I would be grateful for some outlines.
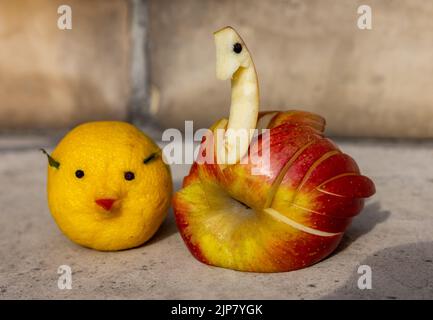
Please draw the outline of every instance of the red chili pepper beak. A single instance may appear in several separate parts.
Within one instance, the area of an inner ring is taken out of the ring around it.
[[[107,211],[110,211],[113,205],[116,200],[117,199],[99,199],[95,200],[95,203]]]

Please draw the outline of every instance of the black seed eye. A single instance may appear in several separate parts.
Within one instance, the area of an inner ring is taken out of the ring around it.
[[[233,46],[233,51],[238,54],[242,51],[242,45],[239,43],[235,43]]]
[[[129,171],[127,172],[125,172],[124,176],[125,180],[130,181],[134,179],[135,177],[134,173]]]
[[[148,157],[144,159],[143,163],[146,164],[150,162],[156,158],[157,157],[157,153],[152,153],[152,154],[148,156]]]
[[[80,179],[83,177],[84,177],[84,172],[82,170],[78,170],[75,172],[75,176]]]

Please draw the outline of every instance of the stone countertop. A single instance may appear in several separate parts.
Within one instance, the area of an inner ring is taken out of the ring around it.
[[[15,148],[8,138],[2,137],[0,149],[0,299],[20,298],[79,299],[109,298],[118,299],[309,299],[316,298],[327,299],[376,298],[384,299],[433,298],[433,141],[413,142],[362,140],[338,140],[340,147],[356,159],[363,172],[376,182],[377,194],[367,202],[363,213],[354,220],[336,253],[312,267],[287,273],[269,274],[244,273],[207,266],[195,260],[184,245],[176,228],[172,212],[153,239],[144,246],[131,250],[110,253],[98,252],[75,245],[60,233],[48,211],[45,192],[46,174],[46,160],[34,145],[24,143]],[[372,290],[360,290],[357,286],[359,276],[357,272],[360,265],[369,265],[372,270]],[[63,264],[72,268],[72,290],[58,290],[58,268]],[[178,188],[183,177],[188,171],[189,166],[172,166],[175,188]]]

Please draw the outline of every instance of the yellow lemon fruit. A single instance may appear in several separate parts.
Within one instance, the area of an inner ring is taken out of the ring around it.
[[[172,183],[169,167],[163,162],[160,148],[147,136],[131,124],[113,121],[83,123],[68,133],[57,146],[49,158],[47,188],[49,208],[57,224],[65,235],[78,244],[98,250],[109,251],[126,249],[139,246],[152,237],[166,216],[171,201]]]

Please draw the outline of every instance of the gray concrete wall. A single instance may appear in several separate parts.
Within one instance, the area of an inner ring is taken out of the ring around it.
[[[12,1],[1,0],[0,8],[0,130],[63,127],[94,119],[126,119],[131,92],[131,6],[128,0],[107,1],[97,0],[90,2],[84,0],[16,0]],[[58,30],[57,21],[60,16],[56,8],[65,3],[72,7],[72,30]]]
[[[433,14],[433,3],[421,0],[342,1],[338,0],[274,0],[270,1],[250,0],[127,0],[105,1],[69,0],[68,4],[73,8],[73,31],[60,31],[57,27],[57,8],[63,0],[0,0],[0,130],[69,127],[80,122],[98,119],[134,119],[153,116],[161,126],[183,128],[184,120],[193,120],[196,128],[207,127],[218,118],[228,115],[229,85],[215,79],[215,59],[212,32],[225,25],[232,25],[239,30],[253,54],[259,74],[262,98],[262,109],[299,109],[313,111],[327,117],[329,134],[345,136],[412,137],[433,137]],[[370,4],[373,10],[373,30],[357,29],[357,9],[360,4]],[[145,50],[148,46],[151,60],[146,61]],[[153,93],[149,99],[147,93],[151,87]],[[149,72],[152,86],[148,86]]]
[[[150,0],[151,78],[160,98],[158,108],[154,108],[157,117],[164,126],[183,127],[184,119],[194,119],[197,127],[207,126],[220,117],[228,115],[229,97],[229,84],[217,81],[215,77],[215,58],[212,32],[226,25],[232,25],[240,32],[253,55],[259,75],[263,109],[298,109],[314,111],[326,117],[328,124],[328,133],[344,136],[414,137],[433,137],[433,2],[417,0],[370,1],[341,0],[275,1],[247,0],[184,0],[180,1]],[[357,26],[357,7],[362,4],[370,4],[373,11],[373,30],[359,30]]]

